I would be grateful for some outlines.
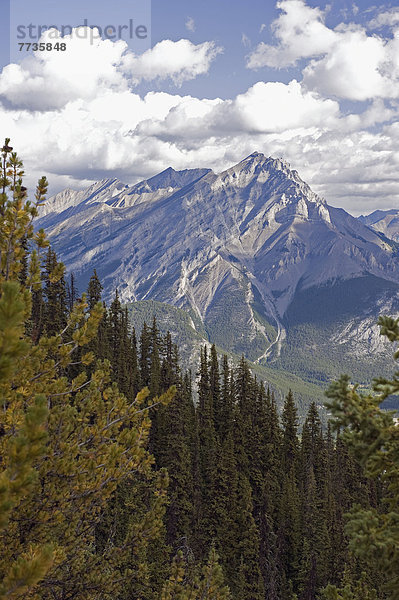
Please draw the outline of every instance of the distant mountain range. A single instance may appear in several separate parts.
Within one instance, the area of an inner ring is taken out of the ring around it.
[[[94,268],[103,282],[105,299],[109,301],[117,288],[123,302],[154,301],[174,306],[187,312],[192,327],[201,337],[232,353],[243,354],[253,362],[283,372],[288,371],[309,384],[320,386],[343,370],[348,372],[365,384],[380,369],[391,369],[390,348],[380,338],[376,321],[380,313],[399,314],[399,211],[381,211],[356,219],[342,209],[334,208],[318,197],[290,166],[281,160],[255,153],[219,175],[208,169],[177,171],[170,168],[147,180],[129,187],[116,179],[103,180],[82,191],[65,190],[47,201],[36,226],[45,228],[59,257],[74,274],[81,289],[85,288]]]
[[[382,233],[394,241],[399,242],[399,209],[393,209],[384,211],[378,210],[366,216],[360,216],[359,220],[363,223]]]

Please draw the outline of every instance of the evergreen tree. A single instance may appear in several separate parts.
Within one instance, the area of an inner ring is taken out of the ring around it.
[[[202,571],[202,577],[195,573],[191,577],[187,575],[188,568],[184,561],[183,552],[179,552],[173,562],[172,571],[169,581],[165,585],[161,596],[161,600],[231,600],[230,590],[224,583],[223,573],[218,561],[218,556],[214,548],[211,548],[208,560]]]
[[[102,300],[102,292],[103,288],[97,274],[96,270],[94,268],[93,274],[90,279],[87,290],[87,300],[90,311]]]
[[[160,349],[160,345],[159,332],[155,316],[154,317],[152,326],[150,330],[150,375],[149,386],[151,393],[155,396],[159,394],[161,383],[161,372]]]
[[[233,409],[234,403],[234,385],[232,375],[228,361],[228,357],[224,354],[222,361],[222,379],[220,393],[220,399],[216,408],[215,409],[214,420],[216,432],[220,440],[225,439],[226,435],[230,434],[233,430],[233,425],[234,413]]]
[[[198,455],[200,498],[201,507],[198,511],[197,534],[197,547],[201,558],[204,558],[215,537],[215,528],[214,507],[216,499],[215,494],[216,470],[216,436],[213,417],[213,401],[210,383],[210,374],[207,347],[201,348],[199,377],[198,384],[198,404],[197,411]]]
[[[56,335],[65,328],[67,321],[67,309],[66,286],[64,276],[65,269],[63,265],[57,261],[55,252],[49,247],[45,258],[44,269],[44,294],[45,298],[44,313],[44,330],[48,336]]]
[[[279,508],[278,527],[280,562],[283,570],[282,589],[283,598],[291,599],[292,587],[297,578],[297,570],[299,562],[300,528],[300,517],[301,511],[298,484],[299,452],[299,445],[297,432],[298,424],[297,411],[292,393],[290,390],[284,402],[282,414],[282,427],[283,431],[281,453],[281,500]]]
[[[301,512],[303,521],[302,532],[302,552],[299,576],[300,587],[301,591],[300,600],[312,600],[317,589],[326,584],[328,556],[330,549],[330,542],[326,517],[325,490],[324,484],[326,475],[326,461],[325,444],[322,431],[322,426],[316,405],[312,402],[302,431],[301,450],[301,471],[300,475],[302,492],[302,503]]]
[[[285,473],[290,473],[292,469],[295,472],[298,466],[299,450],[298,437],[297,433],[298,425],[298,415],[291,389],[285,399],[282,415],[282,426],[283,430],[282,443],[282,466]]]
[[[40,253],[47,245],[43,231],[34,235],[31,220],[37,213],[36,205],[26,202],[26,191],[19,180],[7,178],[9,146],[7,139],[2,153],[3,167],[0,203],[0,383],[3,409],[0,414],[0,522],[1,532],[0,555],[0,596],[4,598],[81,599],[115,596],[123,589],[129,575],[125,567],[132,546],[141,546],[162,527],[162,507],[165,500],[165,485],[160,479],[154,489],[148,486],[151,499],[139,522],[125,528],[123,540],[117,545],[109,535],[100,552],[95,545],[95,532],[105,510],[119,484],[136,476],[151,481],[153,460],[146,448],[150,424],[146,404],[147,391],[142,392],[134,402],[128,402],[110,382],[110,364],[100,363],[89,380],[84,371],[71,381],[65,376],[75,352],[85,347],[95,335],[103,310],[97,304],[90,313],[84,298],[75,304],[70,315],[66,316],[64,273],[53,252],[47,251],[45,267],[46,329],[51,337],[42,336],[34,345],[29,337],[24,337],[25,323],[31,313],[31,292],[41,287]],[[24,267],[24,251],[21,241],[25,238],[35,243],[28,262],[28,277],[22,287],[17,278]],[[36,193],[36,203],[41,204],[47,189],[46,180],[41,178]],[[81,352],[82,365],[90,363],[94,356]],[[5,190],[12,186],[13,195],[10,200]],[[172,390],[159,401],[170,401]],[[130,511],[135,512],[135,503],[130,503]]]
[[[352,506],[345,529],[350,538],[350,547],[354,554],[376,569],[379,573],[384,575],[386,590],[390,599],[395,600],[399,598],[399,531],[397,525],[399,521],[398,507],[399,489],[399,447],[398,428],[391,413],[383,412],[380,408],[381,401],[399,391],[399,377],[397,372],[392,379],[379,378],[374,381],[374,394],[360,394],[356,386],[351,385],[347,376],[342,376],[339,381],[331,385],[327,394],[330,399],[328,406],[334,417],[335,428],[344,428],[343,438],[353,454],[363,467],[367,475],[376,480],[380,479],[384,486],[383,499],[383,511],[373,507]],[[388,317],[380,318],[381,334],[386,336],[391,342],[399,342],[399,320]],[[395,360],[399,359],[399,352],[394,353]]]
[[[259,532],[253,517],[253,507],[251,489],[248,480],[244,474],[239,474],[238,479],[238,499],[237,506],[238,536],[239,542],[237,548],[237,553],[240,558],[239,568],[236,579],[232,585],[232,589],[234,596],[238,600],[263,600],[264,596],[264,585],[259,564],[259,559],[260,545]]]
[[[150,360],[151,338],[150,332],[146,323],[144,323],[141,333],[140,338],[140,360],[139,358],[141,381],[142,385],[148,387],[150,383]]]
[[[73,273],[71,273],[69,279],[66,284],[66,304],[68,312],[71,312],[75,303],[78,299],[78,292],[75,281],[75,277]]]
[[[212,417],[214,424],[215,432],[217,431],[217,427],[221,420],[221,414],[220,416],[221,408],[220,385],[220,377],[218,359],[215,345],[213,344],[211,348],[209,364],[209,380],[210,394],[212,409]]]

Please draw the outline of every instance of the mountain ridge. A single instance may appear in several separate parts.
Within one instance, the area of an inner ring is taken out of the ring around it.
[[[68,194],[68,208],[62,207],[62,195],[49,200],[53,209],[41,214],[38,225],[46,228],[56,252],[74,274],[80,287],[84,288],[95,267],[103,283],[105,299],[109,301],[117,288],[123,303],[151,299],[184,309],[200,321],[210,340],[232,352],[243,353],[251,360],[261,364],[280,360],[282,351],[291,342],[285,314],[304,291],[330,286],[332,296],[338,285],[348,289],[353,307],[353,320],[356,315],[356,287],[349,285],[352,280],[375,277],[384,289],[373,291],[371,314],[377,316],[380,296],[399,293],[399,271],[395,244],[342,209],[334,208],[316,194],[285,161],[254,153],[219,174],[207,169],[176,171],[171,168],[132,187],[115,180],[104,181],[72,196]],[[342,338],[337,339],[336,345],[342,348]]]
[[[382,234],[396,242],[399,242],[399,208],[397,209],[381,210],[377,210],[365,216],[360,216],[359,220],[376,231]]]

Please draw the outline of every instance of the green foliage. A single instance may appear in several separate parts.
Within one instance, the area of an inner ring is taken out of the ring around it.
[[[218,561],[218,556],[214,548],[211,548],[207,562],[203,568],[202,574],[196,573],[189,576],[187,566],[184,561],[183,553],[180,550],[173,562],[171,575],[162,592],[160,600],[233,600],[229,589],[224,583],[223,573]]]
[[[0,202],[0,391],[2,410],[0,414],[0,598],[30,599],[107,598],[121,592],[135,567],[137,580],[143,579],[146,568],[146,550],[162,529],[167,479],[153,472],[153,458],[147,450],[150,423],[147,401],[150,394],[146,389],[128,400],[111,380],[112,369],[109,361],[98,361],[88,378],[84,367],[93,362],[94,354],[84,350],[96,336],[104,308],[97,302],[89,311],[85,296],[74,304],[70,313],[66,312],[64,269],[50,249],[44,257],[43,252],[48,245],[43,232],[33,234],[32,221],[47,189],[46,179],[39,180],[35,204],[31,204],[22,185],[21,163],[6,141],[2,153],[2,172]],[[134,503],[134,493],[129,496],[129,509],[133,515],[140,506],[140,519],[127,523],[122,535],[116,536],[112,527],[98,543],[97,529],[116,492],[127,480],[132,481],[135,492],[139,481],[148,483],[146,504]],[[42,265],[44,273],[44,317],[43,330],[33,339],[26,325],[32,316],[32,294],[42,291]],[[172,389],[160,397],[151,399],[152,405],[169,402],[175,393]],[[72,365],[80,366],[75,377],[67,377]]]
[[[339,589],[329,584],[322,592],[321,598],[324,600],[378,600],[378,596],[376,590],[371,587],[369,579],[364,571],[358,580],[354,581],[353,576],[351,576],[350,572],[346,571],[343,580],[342,585]]]
[[[63,269],[41,231],[34,236],[31,221],[37,209],[27,201],[22,182],[22,164],[6,143],[2,155],[0,251],[0,519],[0,599],[33,600],[108,599],[172,600],[313,600],[321,596],[333,600],[383,599],[382,584],[388,583],[391,598],[398,598],[398,430],[389,414],[380,412],[378,403],[399,390],[399,376],[375,381],[375,395],[364,396],[343,377],[330,391],[336,426],[346,429],[333,440],[331,428],[324,430],[321,408],[311,403],[299,437],[298,428],[306,409],[289,389],[292,381],[299,390],[299,379],[283,380],[281,372],[226,355],[220,362],[216,347],[201,346],[203,337],[193,329],[191,319],[182,311],[154,302],[122,307],[117,292],[109,309],[101,303],[101,284],[95,272],[90,280],[87,294],[78,299],[73,277],[66,283]],[[177,316],[176,331],[198,347],[199,361],[184,342],[191,365],[198,363],[196,403],[193,399],[192,374],[181,370],[179,352],[170,332],[159,330]],[[391,341],[399,340],[399,322],[385,318],[380,324]],[[280,418],[274,393],[262,379],[287,392]],[[40,180],[35,203],[43,201],[47,182]],[[139,314],[139,341],[128,316]],[[220,318],[233,317],[234,298],[224,314],[220,305]],[[350,512],[345,532],[343,514]]]
[[[395,373],[392,379],[379,378],[374,381],[374,394],[361,394],[356,386],[351,385],[348,377],[344,376],[337,382],[332,384],[327,394],[331,401],[327,405],[333,414],[335,427],[345,427],[343,437],[353,454],[364,468],[366,475],[382,483],[383,495],[383,511],[373,507],[353,506],[349,514],[346,529],[350,539],[350,546],[354,554],[375,567],[384,577],[389,596],[393,600],[399,598],[399,514],[398,509],[399,487],[399,429],[393,419],[392,413],[383,412],[379,407],[383,400],[399,390],[399,374]],[[382,333],[393,343],[399,340],[399,321],[388,317],[382,317],[379,322]],[[399,353],[395,351],[395,359],[399,359]]]

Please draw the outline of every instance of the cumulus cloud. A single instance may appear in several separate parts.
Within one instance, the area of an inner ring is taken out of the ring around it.
[[[383,105],[378,101],[362,115],[343,116],[336,101],[321,98],[295,81],[288,84],[261,81],[231,100],[216,99],[212,100],[159,92],[148,93],[143,97],[129,90],[111,90],[92,99],[71,101],[60,110],[36,113],[26,110],[7,109],[0,106],[0,120],[12,138],[14,146],[21,149],[27,170],[35,179],[44,173],[49,177],[53,193],[66,186],[80,187],[79,182],[116,176],[129,183],[148,177],[171,165],[176,169],[202,166],[222,170],[256,150],[272,156],[284,156],[314,188],[332,203],[358,213],[377,207],[388,207],[399,199],[399,185],[396,181],[399,151],[399,131],[365,132],[363,120],[370,124],[388,118]]]
[[[391,39],[368,33],[362,26],[354,24],[341,24],[332,29],[325,25],[325,13],[319,8],[309,7],[304,0],[282,0],[276,5],[282,12],[272,25],[277,44],[273,45],[261,43],[249,57],[247,67],[257,69],[265,66],[277,68],[293,66],[303,59],[310,59],[303,72],[303,81],[309,88],[327,96],[359,101],[369,100],[375,98],[397,98],[399,81],[399,28]],[[382,25],[387,19],[387,12],[376,18]],[[389,11],[390,18],[398,12]]]
[[[280,68],[295,65],[299,59],[324,54],[334,44],[335,34],[324,23],[324,12],[319,8],[311,8],[302,0],[283,0],[277,3],[277,8],[283,12],[272,24],[272,30],[278,42],[276,46],[261,43],[249,57],[247,67],[255,69],[265,66]]]
[[[70,101],[80,98],[86,100],[96,97],[100,90],[112,89],[117,90],[125,89],[127,85],[126,79],[118,68],[126,48],[126,43],[122,41],[114,42],[96,37],[90,42],[90,38],[75,35],[62,38],[68,44],[66,52],[38,52],[26,58],[19,64],[11,64],[5,67],[0,76],[0,98],[15,106],[39,110],[56,109],[60,108]],[[41,42],[54,41],[55,30],[49,30],[44,33]],[[79,27],[75,30],[78,34],[80,29],[88,29]]]
[[[338,103],[330,100],[325,100],[312,93],[305,91],[298,82],[294,81],[287,84],[276,82],[258,82],[244,93],[231,100],[214,99],[216,100],[199,99],[188,96],[180,98],[178,103],[172,107],[167,114],[141,119],[133,133],[142,136],[151,136],[172,143],[184,143],[187,139],[191,144],[218,137],[223,139],[227,136],[250,135],[256,136],[260,134],[279,133],[284,134],[288,131],[314,132],[316,128],[323,128],[338,122],[340,118]]]
[[[206,42],[196,45],[184,38],[176,42],[169,40],[163,40],[141,55],[137,56],[130,53],[124,56],[124,70],[135,81],[171,78],[178,86],[185,81],[195,78],[200,75],[207,73],[212,62],[223,50],[213,42]]]
[[[5,67],[0,76],[0,99],[16,107],[38,110],[60,109],[69,102],[79,99],[90,100],[110,91],[123,91],[143,80],[164,79],[169,78],[179,85],[184,81],[192,79],[208,72],[212,62],[221,51],[212,41],[196,45],[185,39],[174,42],[166,39],[141,55],[137,55],[130,51],[124,41],[102,40],[95,31],[88,28],[76,28],[70,36],[65,36],[61,39],[67,44],[67,52],[38,52],[26,58],[19,64],[11,64]],[[61,38],[56,30],[49,30],[43,34],[41,41],[46,42]],[[85,35],[79,35],[79,30],[84,30]]]
[[[303,71],[303,81],[309,87],[329,96],[333,95],[341,98],[362,101],[374,98],[394,98],[398,96],[399,52],[399,36],[387,43],[379,38],[372,36],[367,36],[365,32],[358,29],[347,28],[339,33],[340,41],[333,50],[321,59],[312,60]]]
[[[339,117],[339,105],[331,100],[325,100],[314,94],[305,90],[297,81],[293,80],[288,84],[277,82],[258,82],[243,94],[238,95],[236,99],[227,105],[225,111],[229,116],[227,123],[230,128],[234,127],[242,131],[262,133],[281,132],[300,128],[304,130],[315,127],[326,127]]]
[[[201,99],[189,95],[159,91],[140,95],[131,83],[147,78],[189,78],[206,71],[217,49],[211,42],[195,45],[185,40],[178,42],[162,42],[141,56],[129,55],[123,42],[106,42],[99,40],[92,46],[76,46],[75,64],[69,56],[56,53],[31,57],[21,64],[8,66],[0,77],[0,119],[4,135],[11,135],[14,147],[20,149],[30,178],[29,185],[43,173],[49,177],[52,193],[67,186],[77,188],[104,177],[117,176],[128,184],[150,176],[169,166],[176,168],[207,167],[220,171],[256,150],[272,156],[284,156],[313,188],[331,203],[356,213],[395,206],[399,200],[398,166],[399,160],[399,108],[396,102],[387,103],[377,96],[357,114],[343,114],[337,99],[324,96],[313,89],[310,80],[317,65],[312,62],[326,58],[310,57],[304,83],[296,80],[286,83],[275,81],[259,82],[232,98]],[[364,33],[354,29],[349,32],[355,37]],[[319,12],[318,23],[323,26],[323,16]],[[340,32],[351,39],[346,29]],[[360,86],[352,74],[355,85]]]

